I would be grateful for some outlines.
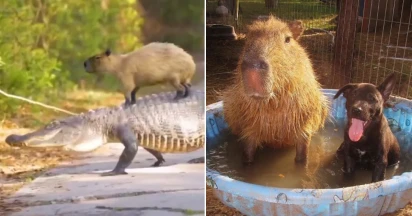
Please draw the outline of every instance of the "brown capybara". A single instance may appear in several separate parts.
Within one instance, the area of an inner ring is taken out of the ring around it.
[[[195,73],[196,65],[192,56],[181,48],[171,43],[152,42],[134,51],[124,54],[118,54],[112,53],[109,49],[101,53],[88,58],[84,63],[85,70],[90,73],[98,73],[96,74],[109,73],[114,74],[121,82],[123,86],[123,92],[126,100],[126,104],[134,104],[136,100],[135,97],[136,92],[142,87],[158,84],[170,83],[177,90],[176,99],[182,98],[188,96],[191,85],[191,80]]]
[[[247,164],[253,162],[256,149],[261,146],[267,146],[277,148],[288,147],[296,145],[296,152],[295,161],[306,163],[308,148],[312,135],[322,127],[328,115],[329,106],[326,99],[320,90],[320,86],[315,75],[309,58],[306,52],[296,41],[300,34],[296,31],[303,28],[297,28],[296,21],[288,24],[271,16],[265,21],[256,21],[248,26],[245,45],[238,64],[233,84],[222,92],[224,116],[232,132],[240,137],[241,142],[245,144],[244,151],[244,159]]]

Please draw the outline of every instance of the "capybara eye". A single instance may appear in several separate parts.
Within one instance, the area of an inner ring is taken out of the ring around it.
[[[285,42],[288,43],[290,42],[291,38],[292,37],[288,36],[285,38]]]
[[[101,58],[100,56],[96,56],[95,59],[97,60]]]

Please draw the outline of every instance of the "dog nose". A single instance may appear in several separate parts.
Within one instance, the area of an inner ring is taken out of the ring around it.
[[[361,114],[362,109],[357,107],[353,107],[352,110],[352,114],[358,115]]]

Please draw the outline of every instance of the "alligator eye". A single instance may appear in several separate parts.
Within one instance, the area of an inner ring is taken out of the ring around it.
[[[55,127],[60,123],[56,121],[54,121],[50,122],[47,126],[46,124],[46,129],[50,129]]]

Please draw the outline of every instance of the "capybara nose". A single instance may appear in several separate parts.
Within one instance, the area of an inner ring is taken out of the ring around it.
[[[253,60],[249,61],[243,61],[242,67],[243,66],[245,68],[251,68],[263,70],[267,70],[269,67],[268,63],[266,61],[262,60]]]
[[[361,114],[362,109],[357,107],[353,107],[352,110],[352,114],[357,115]]]
[[[85,69],[87,66],[87,62],[85,60],[84,65]]]

